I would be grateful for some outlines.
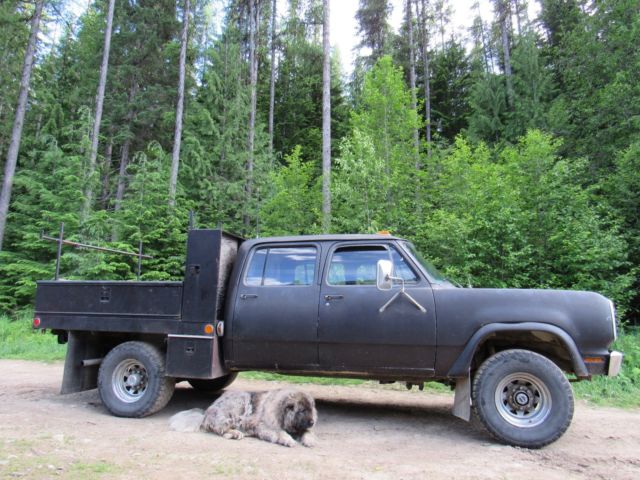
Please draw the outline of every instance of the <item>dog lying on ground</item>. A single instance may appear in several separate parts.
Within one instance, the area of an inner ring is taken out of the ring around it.
[[[204,412],[200,409],[194,409],[177,413],[170,420],[170,429],[180,431],[202,431],[215,433],[229,439],[241,439],[245,436],[250,436],[289,447],[295,446],[298,442],[307,447],[313,446],[315,440],[310,430],[317,421],[317,413],[313,398],[307,394],[293,389],[281,389],[264,392],[248,392],[234,391],[226,392],[221,396]]]

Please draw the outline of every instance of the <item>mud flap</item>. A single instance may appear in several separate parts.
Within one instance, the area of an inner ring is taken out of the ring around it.
[[[471,411],[471,402],[470,391],[471,383],[469,373],[466,377],[458,378],[456,381],[454,404],[452,410],[453,415],[466,421],[470,421]]]
[[[85,366],[82,360],[91,359],[103,356],[101,350],[96,341],[89,333],[69,331],[67,349],[65,361],[62,385],[60,393],[63,394],[73,393],[93,389],[97,387],[97,379],[99,363],[95,363]]]

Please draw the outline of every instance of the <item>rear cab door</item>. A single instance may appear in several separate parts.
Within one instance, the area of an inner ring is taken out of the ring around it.
[[[248,254],[248,258],[238,283],[233,312],[233,365],[239,367],[273,369],[306,370],[316,368],[318,363],[317,332],[319,285],[318,279],[320,247],[317,243],[295,243],[256,244]]]

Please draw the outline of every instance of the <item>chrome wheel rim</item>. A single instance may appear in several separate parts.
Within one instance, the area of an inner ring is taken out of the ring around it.
[[[544,382],[534,375],[523,372],[518,372],[506,376],[498,385],[495,392],[495,405],[499,414],[511,425],[522,428],[528,428],[535,427],[544,422],[551,412],[552,401],[550,392]]]
[[[145,394],[148,383],[148,375],[146,369],[142,363],[134,359],[126,359],[119,363],[115,369],[112,378],[113,391],[120,401],[127,403],[132,403],[137,401]]]

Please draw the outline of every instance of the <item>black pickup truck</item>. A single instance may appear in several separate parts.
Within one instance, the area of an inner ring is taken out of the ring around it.
[[[185,277],[183,282],[40,281],[37,287],[34,328],[49,329],[62,343],[69,342],[61,393],[97,388],[104,404],[115,416],[142,417],[161,410],[171,398],[176,382],[186,380],[196,389],[218,391],[232,382],[240,370],[259,370],[293,374],[371,379],[383,382],[405,382],[409,387],[433,380],[455,387],[453,415],[469,420],[472,406],[485,426],[499,441],[535,449],[558,439],[569,426],[573,413],[573,396],[569,380],[588,380],[593,375],[617,375],[623,355],[609,350],[617,335],[614,304],[596,292],[459,288],[440,275],[406,240],[387,235],[333,235],[263,238],[244,241],[220,230],[191,230],[188,235]]]

